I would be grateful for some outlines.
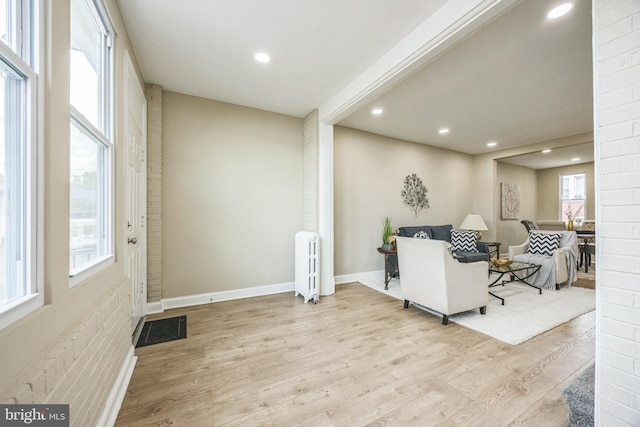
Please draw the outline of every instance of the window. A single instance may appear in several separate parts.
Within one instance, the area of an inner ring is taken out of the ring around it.
[[[584,219],[586,206],[586,176],[583,172],[579,174],[561,175],[560,180],[560,206],[561,210],[560,215],[560,219],[565,221],[572,220],[580,222]]]
[[[39,150],[37,100],[40,92],[37,81],[37,33],[38,2],[26,0],[0,0],[0,241],[0,327],[4,327],[41,305],[43,301],[37,266],[38,262],[39,240],[36,226],[42,220],[38,216],[38,170],[36,163]]]
[[[111,138],[111,121],[112,29],[100,0],[71,0],[70,97],[71,107],[70,162],[70,275],[74,277],[113,256],[112,237],[112,168],[113,146]]]

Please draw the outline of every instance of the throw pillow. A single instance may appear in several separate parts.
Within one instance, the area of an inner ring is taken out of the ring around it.
[[[420,231],[416,233],[415,233],[413,237],[416,238],[425,239],[429,239],[429,238],[428,234],[424,231]]]
[[[562,235],[561,233],[547,233],[531,232],[529,236],[529,245],[527,251],[527,253],[544,255],[551,256],[553,252],[559,249],[559,242]]]
[[[451,241],[452,249],[455,251],[474,252],[478,252],[477,248],[476,239],[476,232],[472,231],[463,231],[451,229]]]
[[[453,227],[451,224],[446,224],[448,225],[431,226],[430,229],[431,238],[435,240],[442,240],[450,242],[451,237],[450,233]]]

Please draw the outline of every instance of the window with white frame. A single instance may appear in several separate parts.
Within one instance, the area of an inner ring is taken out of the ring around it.
[[[70,100],[71,104],[70,161],[70,276],[74,276],[113,256],[112,164],[113,146],[111,137],[112,87],[112,47],[113,31],[101,0],[71,0]]]
[[[41,92],[38,85],[39,31],[39,2],[35,0],[0,0],[0,245],[0,327],[4,327],[43,304],[43,296],[38,268],[38,255],[41,242],[37,231],[40,217],[37,161],[40,148],[38,129],[40,118],[38,114],[38,100]]]
[[[566,222],[570,220],[577,221],[581,223],[585,216],[586,202],[586,173],[560,175],[560,219]]]

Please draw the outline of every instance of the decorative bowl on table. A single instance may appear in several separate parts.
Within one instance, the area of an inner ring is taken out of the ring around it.
[[[499,267],[504,267],[502,268],[509,266],[513,262],[512,260],[504,259],[490,258],[491,263],[496,267],[501,268]]]

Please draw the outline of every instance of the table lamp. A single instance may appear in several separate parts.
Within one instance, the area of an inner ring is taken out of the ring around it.
[[[474,231],[477,233],[477,240],[480,241],[481,237],[481,231],[487,231],[488,229],[486,225],[483,220],[479,214],[468,214],[460,226],[460,229]]]

